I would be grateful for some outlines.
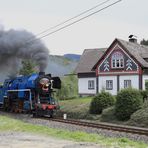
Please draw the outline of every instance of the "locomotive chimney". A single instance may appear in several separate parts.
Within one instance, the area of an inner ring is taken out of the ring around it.
[[[45,75],[45,72],[39,72],[39,75]]]

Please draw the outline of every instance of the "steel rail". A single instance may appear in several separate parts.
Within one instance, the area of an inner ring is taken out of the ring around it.
[[[99,128],[106,130],[109,130],[121,132],[129,133],[133,134],[142,135],[148,136],[148,130],[147,128],[133,127],[129,126],[117,125],[113,124],[101,123],[94,123],[81,121],[77,120],[67,119],[58,118],[54,118],[50,120],[58,122],[60,122],[64,123],[77,125],[82,126],[96,128],[100,129]]]
[[[143,135],[148,136],[148,128],[135,127],[129,126],[120,125],[105,123],[95,123],[83,121],[72,119],[55,118],[44,117],[38,117],[38,118],[50,121],[60,122],[62,123],[71,124],[79,126],[94,128],[99,129],[109,130],[121,132],[135,134],[139,135]],[[1,111],[1,110],[0,108],[0,113],[3,113],[7,113],[2,111],[2,112]],[[14,113],[10,113],[8,114],[15,115],[15,113],[13,114]]]

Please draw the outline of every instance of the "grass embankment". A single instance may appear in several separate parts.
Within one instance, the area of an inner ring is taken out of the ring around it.
[[[107,115],[104,115],[104,112],[102,117],[102,114],[98,115],[94,115],[89,113],[89,108],[92,98],[93,97],[82,97],[84,98],[80,98],[68,100],[61,100],[59,101],[60,109],[60,110],[58,115],[62,116],[65,112],[66,113],[68,118],[83,119],[93,120],[98,121],[105,121],[115,123],[118,121],[113,117],[113,115],[110,116],[110,115],[107,111]],[[109,114],[110,117],[108,117]],[[111,113],[112,115],[112,112]]]
[[[57,114],[61,116],[65,113],[66,113],[68,118],[82,119],[99,121],[102,120],[101,114],[99,115],[94,115],[89,113],[89,108],[92,98],[93,97],[85,97],[81,98],[73,99],[65,100],[61,100],[59,101],[60,109],[59,114]]]
[[[147,104],[145,102],[145,106],[141,107],[143,108],[137,111],[133,114],[132,115],[130,120],[128,121],[122,122],[124,121],[118,121],[115,116],[114,113],[114,106],[107,108],[103,110],[102,114],[98,115],[95,115],[89,114],[89,109],[90,103],[92,99],[92,97],[83,97],[85,98],[80,98],[68,100],[61,100],[60,99],[59,104],[61,108],[59,114],[61,116],[65,113],[66,113],[68,118],[83,119],[94,120],[97,122],[101,122],[99,121],[113,123],[118,124],[122,124],[134,126],[144,127],[148,128],[148,101]]]
[[[100,116],[98,115],[99,116],[94,116],[89,114],[89,109],[90,103],[92,99],[92,97],[87,97],[83,98],[80,98],[68,100],[61,100],[59,101],[60,109],[60,114],[62,117],[62,114],[66,113],[69,118],[86,119],[90,119],[94,118],[97,119],[95,118],[99,119]]]
[[[145,144],[140,142],[134,142],[125,138],[108,138],[94,134],[88,134],[84,132],[74,131],[76,132],[69,132],[71,131],[52,129],[45,126],[34,125],[32,124],[22,122],[22,121],[10,118],[11,117],[0,116],[0,132],[10,131],[19,132],[27,132],[41,135],[42,134],[44,135],[56,137],[64,139],[87,142],[94,142],[99,144],[103,146],[114,147],[118,147],[120,148],[125,147],[142,148],[146,148],[148,145]]]

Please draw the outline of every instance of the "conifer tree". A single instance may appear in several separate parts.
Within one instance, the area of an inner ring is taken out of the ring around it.
[[[22,62],[22,68],[20,70],[19,74],[23,75],[27,75],[37,72],[37,70],[35,70],[35,65],[36,67],[35,63],[34,63],[30,60],[25,60],[23,61]]]

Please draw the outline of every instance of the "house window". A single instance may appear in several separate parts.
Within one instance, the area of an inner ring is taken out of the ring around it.
[[[88,83],[88,89],[94,89],[94,80],[89,80]]]
[[[122,53],[118,51],[113,53],[111,58],[112,68],[123,68],[124,66],[124,57]]]
[[[106,90],[112,90],[113,88],[113,80],[106,80]]]
[[[131,80],[124,80],[124,88],[128,88],[131,87]]]

